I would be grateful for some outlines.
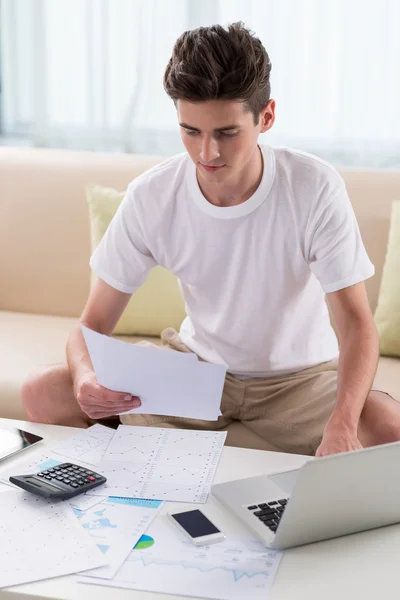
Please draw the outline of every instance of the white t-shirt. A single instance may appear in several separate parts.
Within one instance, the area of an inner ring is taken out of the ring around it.
[[[264,165],[262,180],[254,195],[242,204],[229,207],[217,207],[206,200],[198,185],[195,165],[186,153],[175,156],[144,173],[132,182],[102,241],[92,256],[90,265],[101,279],[122,292],[131,293],[139,288],[155,265],[160,264],[178,277],[185,302],[187,316],[181,326],[180,335],[184,343],[205,360],[226,365],[228,372],[242,376],[264,377],[294,372],[337,357],[338,343],[330,322],[324,294],[353,285],[372,276],[375,270],[363,246],[356,220],[342,179],[333,167],[313,156],[288,149],[262,146]]]

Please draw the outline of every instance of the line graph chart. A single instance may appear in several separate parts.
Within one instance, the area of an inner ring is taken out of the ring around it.
[[[148,462],[138,463],[126,463],[110,461],[106,462],[102,462],[100,466],[96,468],[97,472],[103,475],[107,478],[107,482],[103,485],[91,490],[91,495],[132,497],[143,498],[142,492],[143,486],[147,479],[150,466]]]
[[[113,580],[113,585],[119,587],[188,596],[196,596],[224,600],[242,600],[246,598],[265,599],[278,568],[282,553],[268,549],[257,539],[247,535],[243,536],[229,535],[223,542],[198,549],[185,539],[179,531],[169,526],[166,516],[162,515],[150,525],[147,534],[155,543],[133,550]]]
[[[165,437],[164,430],[160,428],[152,428],[132,426],[123,426],[121,425],[111,440],[104,457],[105,460],[128,462],[134,461],[141,457],[146,458],[146,460],[152,460],[157,450],[163,443]]]
[[[109,480],[103,489],[110,495],[126,495],[134,490],[138,497],[177,501],[196,502],[202,503],[206,501],[226,437],[226,432],[197,431],[177,429],[142,427],[119,425],[104,455],[100,470]],[[139,464],[143,467],[140,478],[136,476],[136,468]],[[134,473],[122,472],[122,465],[133,469]]]
[[[73,461],[78,460],[89,464],[96,465],[100,463],[105,452],[114,434],[114,430],[99,424],[96,424],[86,430],[82,431],[54,447],[51,452],[68,457]]]

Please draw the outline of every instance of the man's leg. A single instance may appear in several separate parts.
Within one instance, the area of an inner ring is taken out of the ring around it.
[[[241,422],[260,436],[265,437],[283,451],[302,454],[314,454],[321,442],[324,428],[332,412],[336,400],[337,384],[337,361],[330,361],[285,377],[276,377],[257,380],[248,380]],[[400,440],[400,404],[386,393],[372,389],[368,396],[361,415],[358,433],[361,444],[365,447]]]
[[[92,422],[88,416],[81,410],[74,396],[72,380],[69,369],[66,362],[42,368],[32,372],[25,381],[22,387],[22,403],[29,419],[34,422],[87,428]]]
[[[373,446],[400,440],[400,403],[388,394],[381,391],[371,390],[368,396],[361,415],[358,432],[358,436],[360,441],[363,446]]]
[[[246,386],[245,399],[241,414],[241,422],[255,433],[276,447],[280,452],[313,455],[320,443],[325,425],[332,411],[336,397],[337,379],[337,361],[330,361],[290,375],[249,379],[244,381]]]

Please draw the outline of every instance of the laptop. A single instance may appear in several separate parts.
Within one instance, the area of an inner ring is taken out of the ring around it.
[[[212,494],[232,513],[237,517],[268,547],[278,549],[288,548],[376,528],[400,522],[400,441],[349,452],[311,459],[299,469],[216,484],[211,487]]]

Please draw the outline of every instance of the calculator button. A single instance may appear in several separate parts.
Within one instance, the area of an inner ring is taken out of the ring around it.
[[[96,481],[96,477],[95,477],[91,475],[90,474],[87,478],[88,480],[92,482],[95,481]]]
[[[44,477],[44,474],[42,473],[38,473],[37,476],[40,477]]]
[[[63,481],[63,476],[60,475],[55,478],[55,479],[59,481]]]
[[[77,488],[78,486],[78,484],[74,482],[73,481],[70,485],[72,486],[70,487]]]
[[[44,478],[48,480],[51,480],[53,478],[51,476],[47,475],[46,474]]]

